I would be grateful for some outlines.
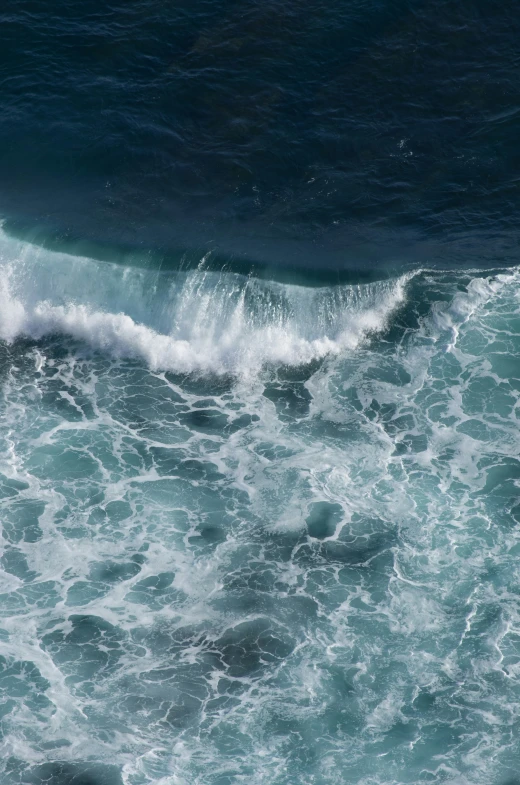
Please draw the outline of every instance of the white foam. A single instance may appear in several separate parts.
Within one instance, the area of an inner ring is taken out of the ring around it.
[[[461,326],[467,323],[478,309],[482,308],[491,300],[497,296],[504,287],[509,285],[518,279],[518,271],[514,270],[510,273],[486,277],[475,277],[468,284],[467,291],[457,293],[448,308],[439,304],[434,311],[432,322],[434,327],[442,331],[448,329],[451,333],[451,339],[445,351],[451,351],[456,345]]]
[[[0,337],[9,342],[22,334],[37,339],[53,333],[65,334],[118,357],[139,357],[152,368],[184,372],[203,371],[246,374],[256,371],[266,363],[296,365],[356,348],[371,334],[384,328],[390,315],[405,299],[407,276],[388,282],[358,286],[340,286],[315,289],[255,280],[233,273],[215,273],[203,269],[169,275],[100,263],[93,260],[48,251],[29,244],[14,241],[0,230]]]

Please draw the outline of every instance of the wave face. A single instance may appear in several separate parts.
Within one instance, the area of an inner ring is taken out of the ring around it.
[[[517,782],[520,713],[519,604],[520,443],[518,421],[520,326],[520,271],[431,273],[356,287],[301,288],[205,270],[168,274],[126,268],[44,251],[1,235],[0,356],[0,497],[3,546],[0,561],[0,687],[4,694],[0,778],[5,785],[232,785],[440,784],[485,785]]]

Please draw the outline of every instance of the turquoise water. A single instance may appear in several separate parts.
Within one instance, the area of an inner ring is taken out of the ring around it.
[[[1,782],[58,785],[277,785],[390,784],[511,785],[518,782],[520,703],[520,446],[519,427],[520,275],[517,268],[472,271],[423,269],[369,284],[304,287],[211,270],[203,256],[197,269],[170,272],[105,263],[44,249],[2,233],[0,237],[0,372],[1,376],[0,467],[3,539],[0,612],[2,717]]]

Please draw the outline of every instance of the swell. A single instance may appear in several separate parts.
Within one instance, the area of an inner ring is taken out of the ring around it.
[[[138,357],[152,368],[186,373],[197,372],[235,373],[243,376],[256,372],[266,364],[298,365],[356,348],[370,335],[384,329],[393,312],[405,301],[409,274],[395,279],[363,284],[330,286],[315,288],[258,279],[233,272],[207,269],[204,256],[196,269],[169,272],[103,263],[90,258],[74,256],[13,239],[0,229],[0,338],[11,342],[21,335],[37,339],[56,333],[70,336],[117,357]]]
[[[49,251],[132,267],[152,269],[168,272],[188,271],[198,268],[201,258],[205,257],[205,269],[218,272],[225,271],[271,281],[311,287],[353,283],[366,283],[391,277],[396,269],[400,272],[417,270],[417,253],[411,258],[409,250],[405,252],[406,243],[402,241],[399,256],[390,258],[382,251],[388,244],[388,238],[378,247],[368,251],[361,242],[351,252],[319,248],[319,266],[316,266],[316,247],[309,248],[297,240],[292,241],[279,237],[276,241],[257,243],[253,241],[217,235],[212,241],[203,241],[201,234],[185,232],[174,242],[157,227],[151,228],[145,245],[132,243],[118,235],[117,240],[107,237],[100,241],[90,238],[88,226],[83,236],[67,230],[10,217],[1,220],[2,231],[16,243],[25,242]]]

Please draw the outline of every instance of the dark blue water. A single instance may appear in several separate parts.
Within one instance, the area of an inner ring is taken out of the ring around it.
[[[15,0],[0,12],[0,784],[13,785],[518,785],[520,781],[520,277],[518,246],[520,8],[511,2],[277,0],[273,2]]]
[[[519,16],[516,2],[363,2],[218,2],[210,0],[116,3],[18,0],[3,12],[1,29],[2,111],[0,122],[0,208],[4,215],[58,237],[173,251],[211,249],[252,262],[336,270],[415,263],[494,264],[498,258],[514,262],[518,240],[518,59]]]

